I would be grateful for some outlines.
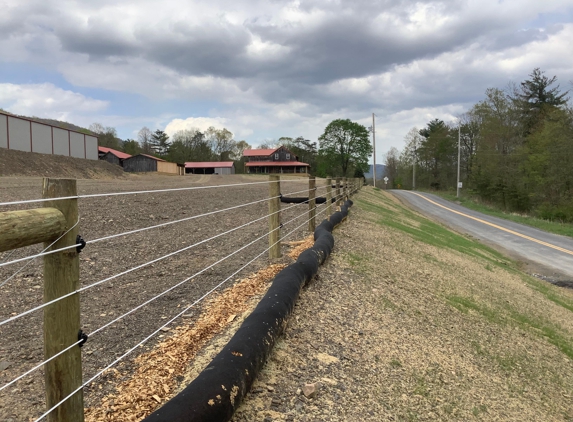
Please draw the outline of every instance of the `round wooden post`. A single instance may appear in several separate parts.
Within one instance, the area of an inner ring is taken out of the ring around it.
[[[332,181],[331,177],[326,179],[327,186],[327,190],[326,197],[327,205],[326,218],[328,219],[332,214]]]
[[[278,258],[281,256],[280,239],[280,198],[278,197],[280,194],[280,176],[276,175],[270,175],[269,178],[269,214],[271,214],[269,217],[269,259]]]
[[[343,179],[343,199],[342,203],[344,203],[348,198],[348,190],[347,188],[348,180],[345,176]]]
[[[60,235],[64,233],[66,224],[64,215],[59,210],[52,208],[40,208],[38,209],[2,212],[0,214],[0,242],[0,252],[18,248],[43,242],[53,241]]]
[[[340,187],[341,182],[341,178],[337,176],[335,186],[336,184],[336,204],[337,206],[341,204]]]
[[[48,359],[70,345],[78,341],[78,335],[80,328],[80,298],[78,293],[44,308],[44,358]],[[81,350],[78,345],[45,365],[46,408],[50,409],[82,385]],[[64,251],[44,256],[44,304],[76,290],[80,287],[79,276],[79,257],[75,249],[69,249]],[[50,250],[76,244],[76,237],[79,231],[77,198],[46,202],[47,207],[56,208],[64,215],[67,230],[77,225],[51,247]],[[84,422],[83,390],[79,391],[46,416],[49,422]],[[77,196],[76,180],[66,179],[54,179],[44,178],[43,183],[43,198],[51,198]],[[46,242],[45,247],[50,244]]]
[[[309,215],[308,230],[312,233],[314,233],[316,226],[315,218],[316,214],[316,183],[315,176],[309,176]]]

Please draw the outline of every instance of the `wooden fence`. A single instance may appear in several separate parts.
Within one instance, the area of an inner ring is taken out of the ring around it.
[[[28,210],[0,212],[0,252],[44,242],[45,252],[58,251],[44,255],[44,303],[53,302],[44,307],[44,344],[46,403],[47,411],[58,406],[47,415],[48,422],[84,422],[84,412],[82,381],[81,342],[83,334],[80,329],[79,258],[80,248],[78,206],[76,180],[44,178],[43,183],[43,198],[55,200],[44,202],[44,208]],[[281,257],[280,226],[280,175],[269,175],[269,259]],[[336,178],[334,189],[336,202],[332,202],[333,194],[332,178],[326,180],[326,218],[330,217],[337,206],[347,200],[349,193],[362,187],[362,179]],[[308,231],[313,232],[316,225],[316,179],[311,175],[308,187]],[[66,399],[74,390],[78,391]],[[64,197],[69,199],[55,199]]]

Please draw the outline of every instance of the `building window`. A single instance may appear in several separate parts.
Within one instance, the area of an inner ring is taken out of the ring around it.
[[[274,159],[277,160],[279,159],[279,154],[277,153],[274,154]]]
[[[286,160],[290,160],[290,153],[287,153],[286,156]]]

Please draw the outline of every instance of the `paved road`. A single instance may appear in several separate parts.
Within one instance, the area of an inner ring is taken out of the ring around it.
[[[402,199],[427,216],[435,218],[457,230],[471,235],[489,245],[507,252],[513,257],[528,263],[533,263],[531,271],[540,272],[545,276],[569,279],[573,278],[573,238],[552,234],[524,225],[480,213],[448,201],[431,194],[400,190],[392,190],[393,194]]]

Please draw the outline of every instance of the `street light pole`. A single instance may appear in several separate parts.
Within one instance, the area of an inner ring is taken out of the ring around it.
[[[375,189],[376,187],[376,154],[375,133],[375,115],[376,114],[372,113],[372,122],[373,146],[373,183]]]
[[[456,195],[458,199],[460,195],[460,154],[461,134],[461,121],[459,125],[458,136],[458,152],[457,173],[457,193]]]

